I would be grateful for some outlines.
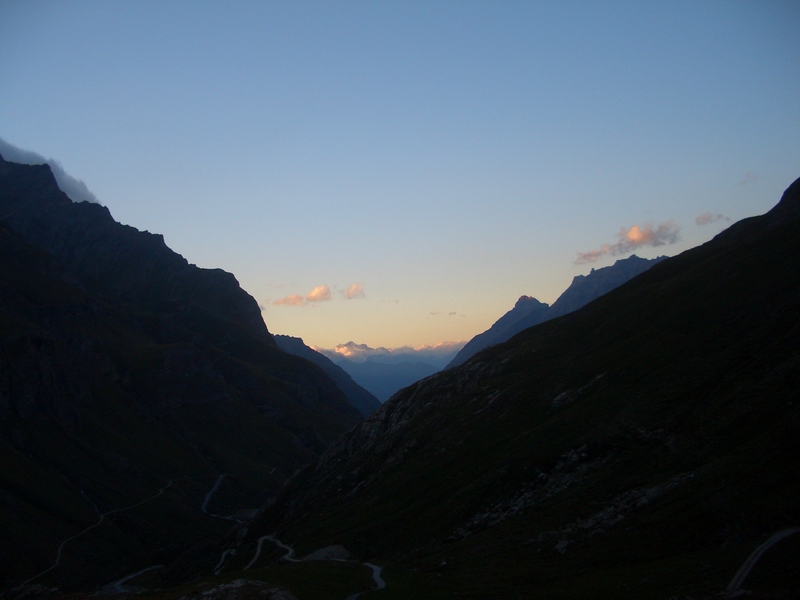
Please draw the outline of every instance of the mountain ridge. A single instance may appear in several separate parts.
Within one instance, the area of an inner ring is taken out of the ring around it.
[[[626,259],[619,259],[612,265],[598,269],[592,268],[588,275],[576,275],[570,285],[557,299],[551,307],[530,296],[521,296],[510,311],[506,313],[486,331],[473,337],[445,368],[449,369],[462,363],[479,351],[489,346],[504,342],[523,330],[576,310],[595,299],[612,290],[666,258],[663,256],[652,259],[643,259],[634,254]]]

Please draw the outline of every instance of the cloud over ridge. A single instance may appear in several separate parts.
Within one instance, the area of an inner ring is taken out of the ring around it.
[[[58,161],[52,158],[46,159],[37,153],[17,147],[0,138],[0,154],[6,161],[20,164],[35,165],[48,164],[60,189],[74,202],[88,201],[92,203],[101,204],[96,196],[90,191],[85,183],[67,173]]]
[[[675,243],[679,237],[679,227],[673,220],[660,223],[655,227],[651,224],[646,224],[642,226],[634,225],[627,229],[623,227],[617,234],[619,241],[614,244],[604,244],[601,248],[578,254],[574,264],[583,264],[595,262],[605,256],[616,256],[630,253],[643,246],[655,247]]]

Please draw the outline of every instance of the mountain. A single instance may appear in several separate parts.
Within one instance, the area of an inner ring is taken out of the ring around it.
[[[461,343],[444,343],[416,348],[405,346],[397,348],[372,348],[365,344],[359,344],[351,341],[345,344],[339,344],[334,350],[318,348],[317,351],[323,354],[344,370],[360,385],[367,389],[382,402],[387,400],[397,391],[441,370],[461,348]]]
[[[800,179],[787,189],[779,204],[766,215],[742,220],[705,244],[662,262],[577,311],[527,329],[504,343],[485,349],[463,364],[423,380],[402,391],[328,449],[316,464],[303,469],[251,528],[246,539],[251,550],[259,536],[271,532],[300,555],[331,544],[341,544],[360,559],[386,568],[387,595],[395,583],[396,597],[529,598],[718,598],[750,554],[774,533],[793,530],[800,521],[798,466],[800,460],[800,203]],[[800,590],[797,535],[772,548],[743,583],[760,598],[796,597]]]
[[[574,311],[621,285],[667,257],[663,256],[652,259],[644,259],[633,255],[625,259],[617,260],[613,265],[595,270],[586,275],[575,276],[570,286],[563,292],[551,307],[529,296],[520,297],[513,309],[505,314],[486,331],[473,337],[445,368],[449,368],[461,364],[482,349],[505,341],[527,328]]]
[[[232,525],[231,513],[259,507],[299,468],[318,457],[331,441],[362,419],[333,381],[319,367],[280,350],[262,320],[258,306],[229,272],[200,269],[166,247],[162,237],[116,223],[106,208],[86,202],[74,203],[60,191],[48,165],[15,165],[0,158],[0,451],[3,467],[0,473],[0,581],[9,586],[25,582],[56,585],[65,590],[91,590],[140,568],[172,561],[222,535]]]
[[[488,347],[505,341],[526,328],[536,325],[544,321],[550,307],[547,303],[542,303],[532,297],[523,295],[519,298],[514,307],[499,319],[486,331],[473,337],[445,368],[450,368],[462,363],[481,350]]]
[[[347,372],[327,357],[307,346],[301,338],[281,335],[275,335],[274,338],[279,348],[285,352],[301,357],[317,365],[330,376],[347,398],[350,404],[358,410],[363,416],[367,416],[376,410],[382,403],[371,393],[356,383]]]

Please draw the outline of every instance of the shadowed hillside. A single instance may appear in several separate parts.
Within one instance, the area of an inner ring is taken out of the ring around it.
[[[161,237],[118,224],[102,205],[71,202],[58,188],[48,166],[17,165],[0,160],[0,451],[2,458],[0,503],[0,581],[11,586],[35,577],[36,584],[54,584],[66,590],[89,590],[144,566],[174,561],[186,550],[219,537],[233,522],[215,516],[258,507],[298,468],[317,457],[334,438],[361,419],[335,384],[320,368],[279,350],[264,324],[256,302],[223,270],[201,270],[167,248]],[[59,548],[62,542],[84,531],[79,537]]]

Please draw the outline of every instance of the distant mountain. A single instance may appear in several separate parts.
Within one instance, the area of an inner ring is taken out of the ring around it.
[[[86,202],[74,203],[59,189],[49,166],[8,163],[0,157],[0,449],[3,467],[0,471],[0,580],[5,585],[28,581],[73,590],[93,590],[125,573],[168,561],[221,535],[233,522],[210,514],[230,515],[240,509],[257,508],[303,465],[320,455],[332,440],[362,419],[333,381],[318,366],[280,351],[264,323],[257,304],[228,272],[197,268],[165,245],[162,237],[116,223],[106,208]],[[60,548],[62,542],[84,531],[82,535]]]
[[[660,262],[641,275],[574,312],[532,327],[456,366],[406,388],[330,447],[318,462],[299,473],[249,531],[244,552],[251,554],[260,536],[273,532],[300,555],[331,544],[341,544],[361,560],[391,567],[396,593],[407,597],[530,598],[711,598],[749,594],[758,598],[798,597],[797,534],[769,550],[743,582],[743,588],[725,591],[749,556],[776,532],[794,532],[800,520],[800,479],[800,269],[800,178],[768,214],[740,221],[707,243]]]
[[[318,352],[322,353],[335,362],[346,360],[353,362],[363,362],[370,361],[391,364],[410,362],[426,363],[438,369],[444,368],[463,346],[465,342],[445,342],[417,347],[406,346],[391,348],[380,347],[373,348],[365,344],[359,344],[351,341],[344,344],[339,344],[333,349],[315,348]]]
[[[272,336],[281,350],[308,360],[323,369],[336,383],[345,395],[352,406],[356,408],[362,415],[367,416],[380,407],[381,403],[374,395],[356,383],[346,371],[327,357],[307,346],[301,338],[281,335]]]
[[[652,259],[644,259],[634,255],[626,259],[617,260],[614,265],[591,271],[588,275],[577,275],[572,282],[551,307],[529,296],[520,297],[513,309],[504,315],[488,330],[473,337],[445,368],[450,368],[461,364],[481,350],[488,347],[505,341],[527,328],[574,311],[623,284],[666,258],[665,256]]]
[[[521,331],[544,321],[549,309],[549,305],[529,296],[521,296],[513,308],[494,323],[490,329],[473,337],[445,368],[449,368],[463,363],[479,351],[490,346],[506,341]]]
[[[335,349],[317,349],[348,373],[360,385],[367,389],[382,402],[387,400],[397,391],[442,369],[462,347],[462,343],[444,343],[433,346],[388,348],[372,348],[365,344],[350,342],[338,345]]]
[[[399,390],[439,371],[440,369],[428,363],[420,362],[410,362],[386,363],[375,360],[368,360],[364,362],[354,362],[343,358],[337,364],[349,374],[357,382],[372,393],[383,403]]]

